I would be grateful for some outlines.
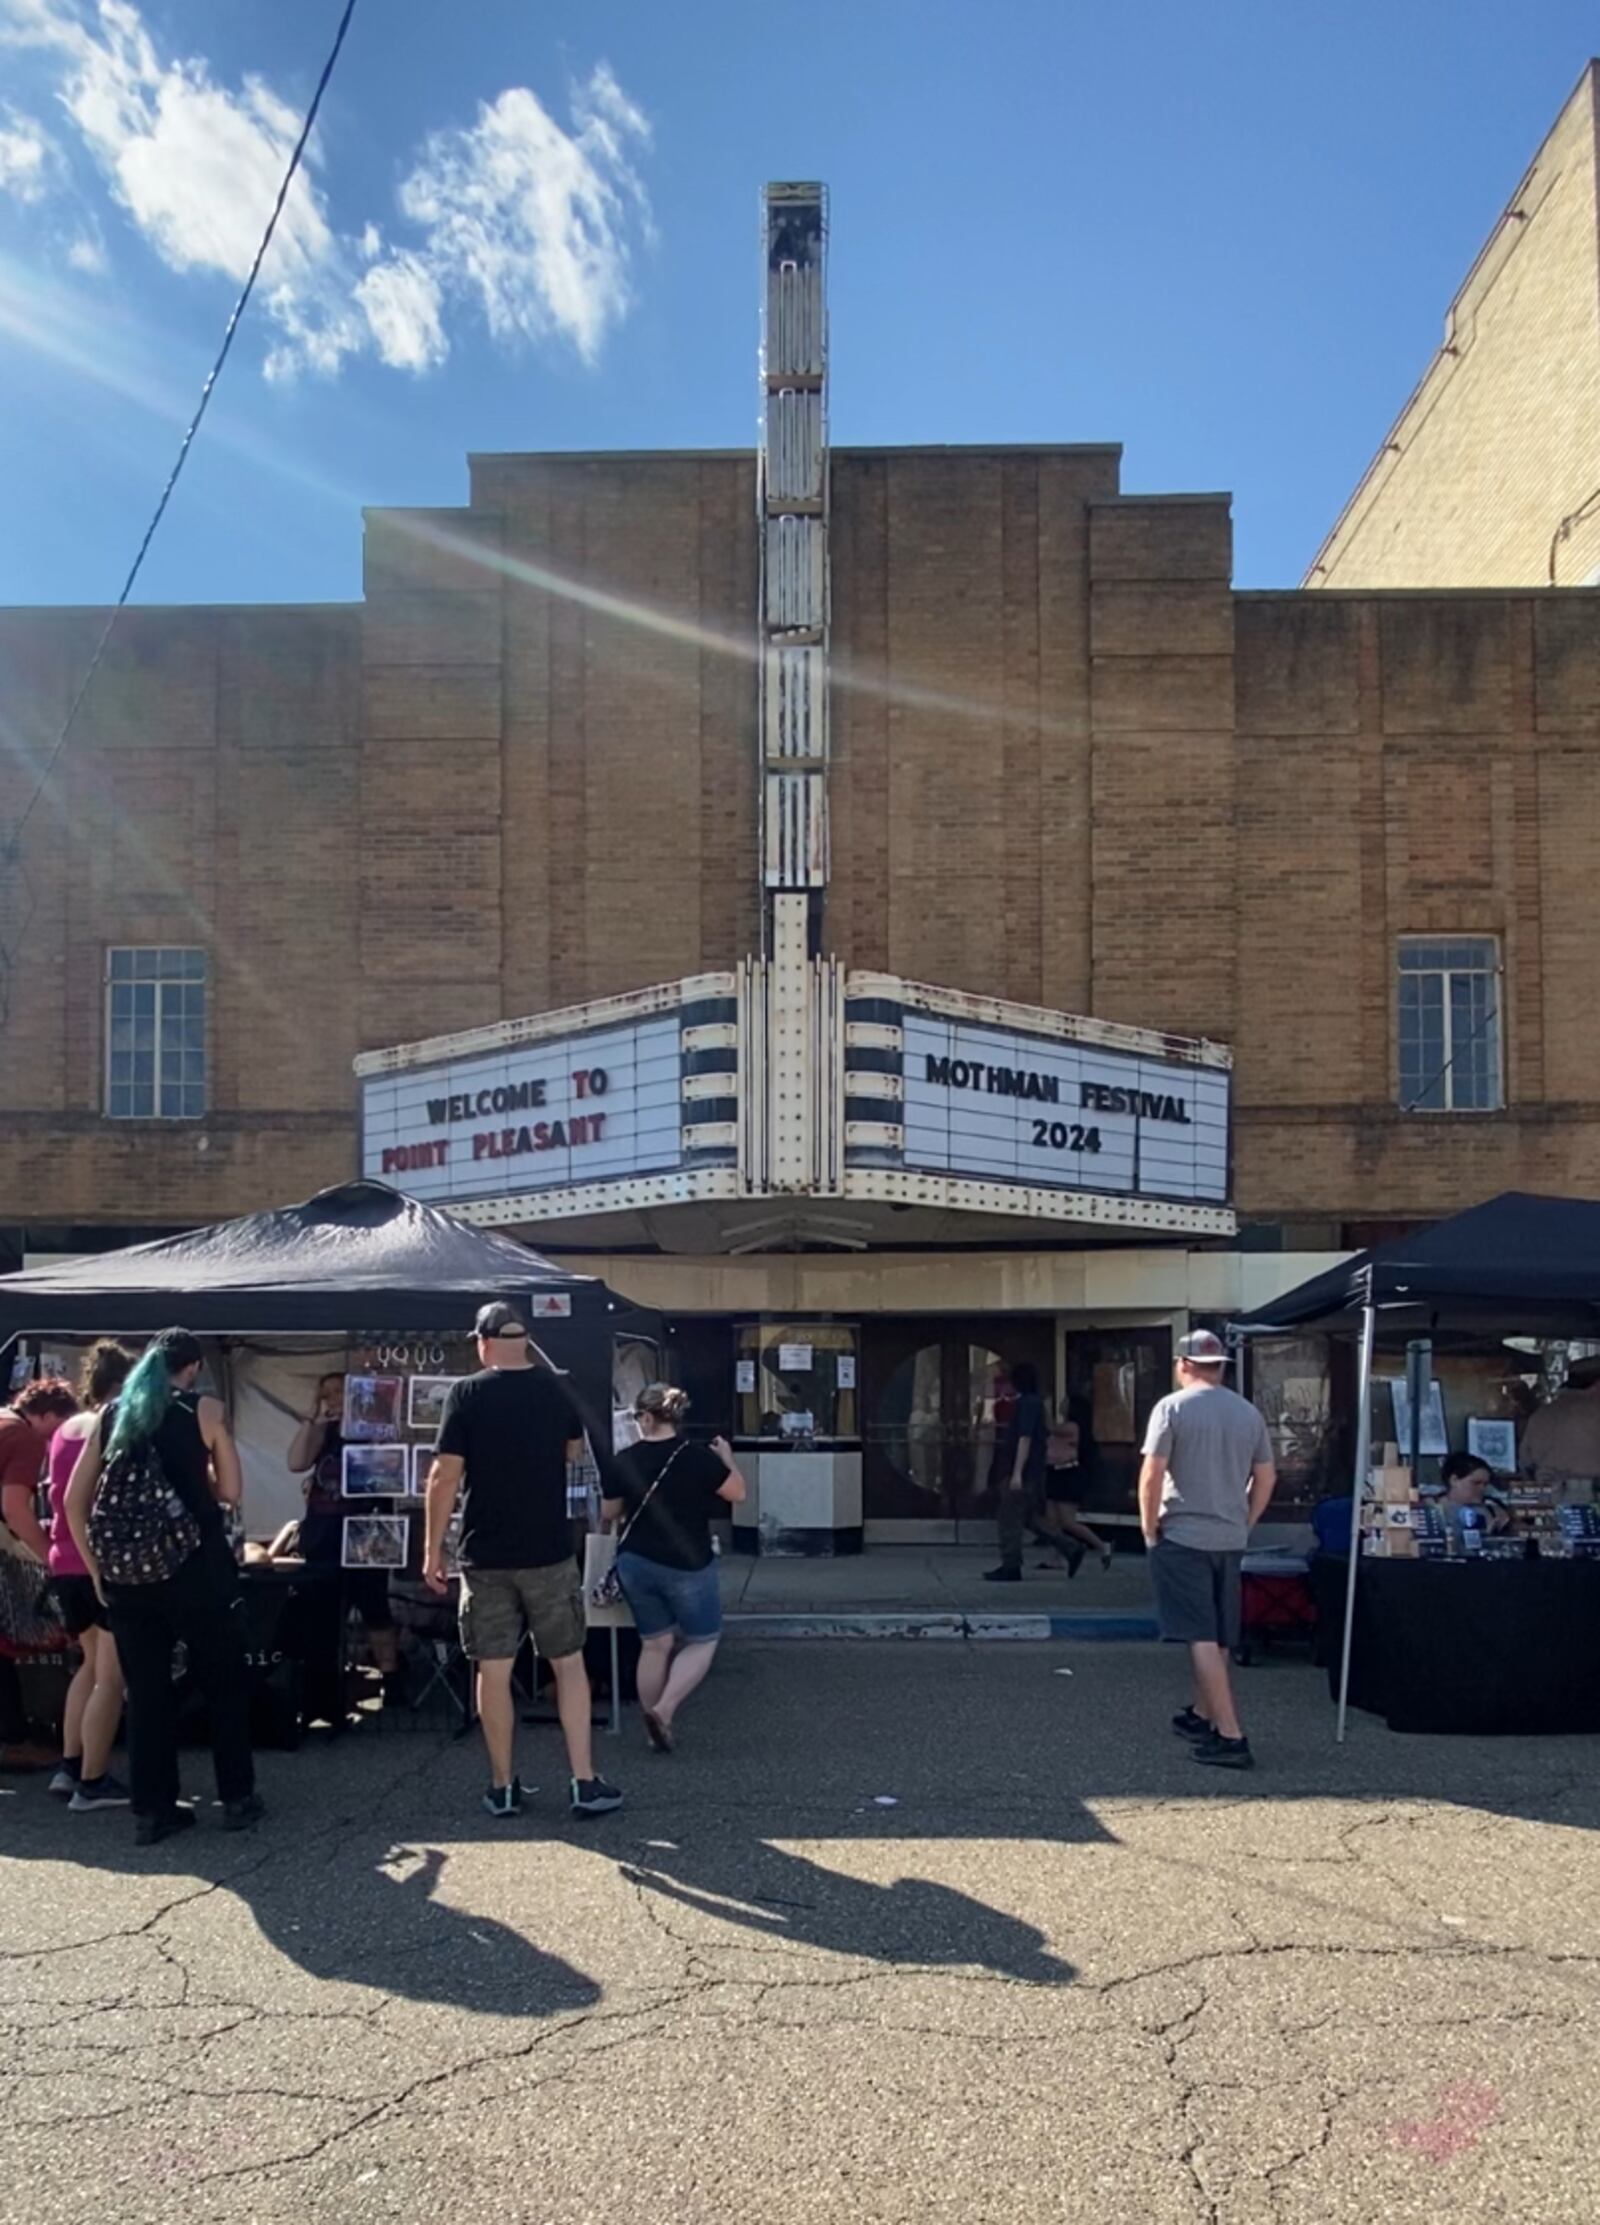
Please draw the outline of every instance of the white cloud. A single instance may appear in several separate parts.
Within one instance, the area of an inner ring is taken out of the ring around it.
[[[84,274],[93,276],[104,275],[109,268],[109,261],[103,241],[97,230],[82,232],[67,245],[66,258],[70,267]]]
[[[381,359],[390,366],[418,372],[430,369],[443,362],[449,350],[441,319],[442,298],[439,283],[433,271],[416,256],[404,252],[371,268],[355,287],[355,297],[364,312]]]
[[[8,104],[0,108],[0,191],[28,206],[43,201],[50,192],[60,168],[60,155],[48,133],[33,119]]]
[[[633,161],[650,137],[645,117],[603,63],[572,93],[570,128],[558,122],[530,89],[514,86],[480,107],[476,123],[431,134],[396,196],[416,238],[391,246],[373,221],[348,234],[335,230],[319,179],[303,164],[291,188],[262,277],[262,304],[278,335],[265,360],[268,377],[337,373],[347,357],[371,351],[389,366],[417,373],[437,367],[450,352],[444,312],[454,302],[477,308],[497,341],[559,339],[590,364],[629,304],[631,252],[650,226],[647,196]],[[132,0],[0,0],[0,39],[53,57],[59,102],[116,201],[168,267],[244,279],[300,126],[299,112],[257,76],[230,88],[216,81],[205,59],[164,57]],[[47,191],[48,142],[25,137],[0,132],[0,183],[30,199]],[[84,270],[105,259],[98,242],[82,230],[68,258]]]
[[[603,64],[573,97],[573,131],[565,132],[528,88],[512,88],[482,107],[472,128],[436,133],[426,142],[421,161],[399,188],[400,209],[426,231],[426,254],[447,288],[476,297],[494,336],[539,338],[552,332],[569,342],[586,362],[594,361],[608,330],[627,309],[631,230],[648,213],[644,191],[631,160],[631,147],[648,139],[647,122]]]

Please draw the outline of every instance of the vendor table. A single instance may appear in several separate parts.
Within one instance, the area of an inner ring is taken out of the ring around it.
[[[343,1582],[337,1566],[290,1564],[249,1564],[240,1569],[247,1661],[252,1687],[252,1732],[258,1745],[294,1745],[306,1722],[320,1718],[339,1724],[343,1717]]]
[[[1384,1716],[1395,1731],[1526,1735],[1600,1731],[1600,1562],[1585,1560],[1365,1560],[1358,1571],[1350,1689],[1351,1704]],[[1342,1556],[1318,1555],[1311,1577],[1319,1615],[1319,1650],[1336,1700],[1348,1561]]]

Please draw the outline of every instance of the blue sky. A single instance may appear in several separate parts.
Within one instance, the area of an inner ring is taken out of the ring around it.
[[[731,0],[361,0],[305,181],[144,576],[139,600],[328,600],[360,594],[361,504],[449,504],[465,499],[468,450],[742,445],[755,438],[758,188],[767,177],[821,176],[832,190],[833,433],[839,444],[1120,440],[1130,491],[1233,490],[1240,585],[1293,585],[1438,341],[1446,304],[1600,38],[1593,0],[1408,0],[1291,7],[1280,0],[826,0],[778,13]],[[337,0],[0,0],[0,602],[99,602],[118,587],[207,368],[338,14]]]

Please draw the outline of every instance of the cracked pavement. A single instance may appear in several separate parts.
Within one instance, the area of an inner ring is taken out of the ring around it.
[[[612,1766],[630,1795],[621,1815],[581,1827],[566,1816],[554,1729],[522,1731],[523,1777],[544,1786],[519,1825],[482,1816],[477,1747],[379,1731],[262,1762],[270,1821],[243,1841],[209,1828],[141,1854],[125,1815],[67,1816],[32,1779],[0,1779],[0,2182],[29,2224],[305,2225],[306,2219],[585,2220],[1136,2220],[1142,2225],[1435,2218],[1571,2225],[1600,2215],[1600,2153],[1589,2129],[1600,2003],[1600,1794],[1591,1742],[1404,1739],[1361,1717],[1339,1751],[1321,1677],[1296,1663],[1248,1671],[1242,1690],[1263,1766],[1250,1778],[1202,1772],[1167,1729],[1178,1665],[1155,1647],[731,1642],[685,1724],[679,1756],[649,1756],[631,1719]],[[204,1756],[188,1755],[185,1784],[205,1787]]]

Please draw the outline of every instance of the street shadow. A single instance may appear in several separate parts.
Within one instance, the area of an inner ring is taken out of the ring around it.
[[[370,1987],[414,2001],[499,2016],[538,2019],[596,2005],[603,1990],[593,1978],[496,1919],[453,1908],[438,1896],[449,1858],[441,1848],[400,1844],[375,1863],[364,1848],[356,1861],[301,1872],[276,1860],[254,1874],[223,1878],[222,1884],[247,1904],[263,1936],[289,1960],[315,1979]]]
[[[1033,1926],[967,1894],[924,1877],[903,1876],[886,1885],[854,1877],[773,1845],[721,1842],[691,1848],[675,1846],[648,1862],[624,1863],[621,1874],[637,1887],[689,1910],[741,1927],[775,1943],[901,1966],[978,1966],[1003,1977],[1041,1986],[1069,1985],[1077,1972],[1047,1949],[1043,1935]]]
[[[18,1802],[8,1852],[126,1879],[145,1871],[214,1886],[244,1903],[264,1939],[313,1980],[358,1986],[419,2003],[493,2016],[537,2019],[567,2014],[599,2003],[603,1988],[584,1971],[492,1917],[453,1907],[440,1895],[451,1856],[439,1846],[375,1839],[365,1831],[342,1834],[332,1848],[307,1840],[284,1842],[276,1814],[252,1840],[225,1840],[205,1826],[147,1852],[133,1848],[126,1818],[94,1818],[88,1831],[61,1808],[35,1801],[26,1815]],[[203,1989],[205,1969],[197,1963],[191,1974]]]

